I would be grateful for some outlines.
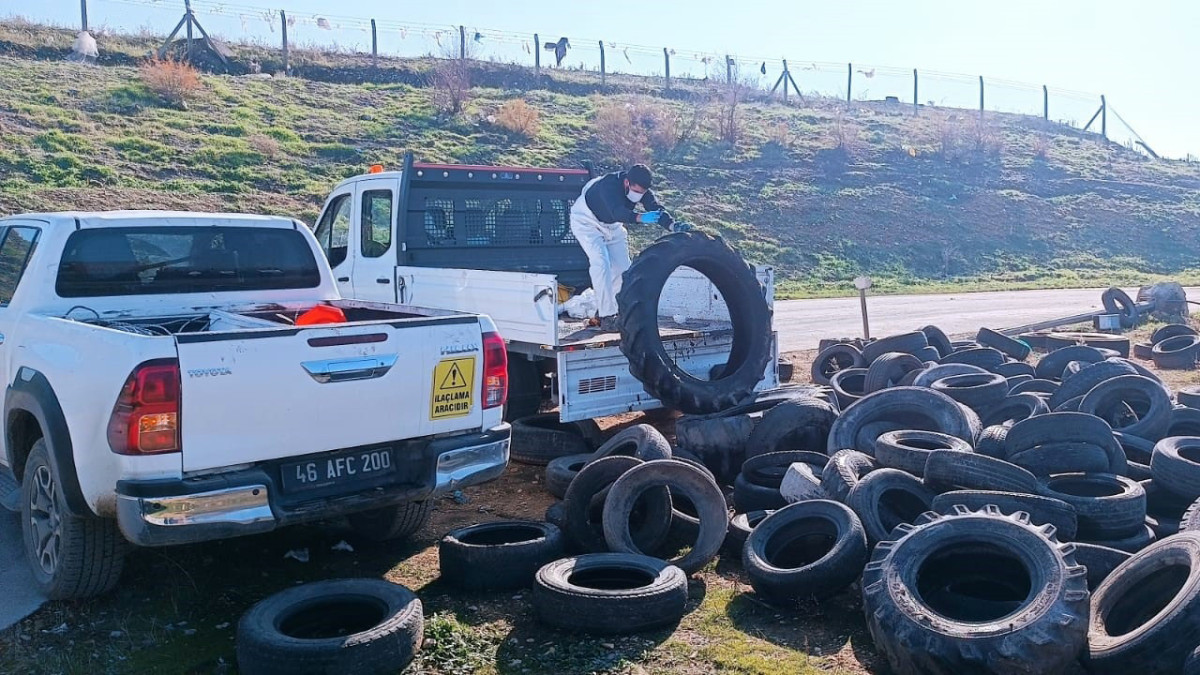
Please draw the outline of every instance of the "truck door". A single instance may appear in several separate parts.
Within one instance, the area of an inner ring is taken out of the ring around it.
[[[330,196],[319,219],[314,233],[326,256],[333,273],[340,294],[346,298],[354,298],[353,277],[354,258],[349,255],[351,243],[351,229],[354,195],[353,189],[348,186],[345,190],[337,192]]]
[[[395,251],[396,195],[397,180],[392,179],[361,180],[355,183],[354,211],[355,215],[354,223],[356,247],[353,274],[353,299],[392,303],[397,301],[395,275],[397,256]]]

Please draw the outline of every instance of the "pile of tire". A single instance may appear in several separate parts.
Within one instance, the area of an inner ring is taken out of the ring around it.
[[[1061,672],[1077,662],[1090,672],[1178,673],[1200,642],[1200,414],[1200,387],[1174,393],[1144,366],[1121,356],[1120,344],[1107,335],[1109,348],[1069,342],[1033,361],[1027,344],[983,328],[972,341],[954,342],[933,326],[862,345],[838,344],[821,351],[812,370],[815,390],[748,414],[727,452],[743,462],[732,482],[733,515],[727,545],[740,551],[747,580],[763,601],[784,605],[839,594],[859,581],[869,632],[895,673]]]

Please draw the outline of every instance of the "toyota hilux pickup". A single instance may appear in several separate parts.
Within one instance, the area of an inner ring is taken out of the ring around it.
[[[496,478],[507,465],[510,428],[501,419],[507,393],[507,352],[490,318],[479,314],[342,298],[319,244],[305,224],[286,218],[245,215],[133,211],[125,212],[29,214],[0,219],[0,375],[5,385],[0,454],[0,504],[21,514],[25,549],[37,583],[50,598],[76,598],[99,594],[117,583],[128,544],[159,547],[266,532],[284,525],[344,517],[364,535],[382,539],[412,534],[428,519],[430,500],[446,491]]]

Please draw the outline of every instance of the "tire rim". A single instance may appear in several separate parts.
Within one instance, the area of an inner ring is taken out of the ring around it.
[[[48,575],[53,575],[58,567],[62,535],[62,521],[58,505],[56,483],[49,467],[43,465],[37,467],[32,477],[32,488],[29,501],[32,544],[34,555],[43,572]]]

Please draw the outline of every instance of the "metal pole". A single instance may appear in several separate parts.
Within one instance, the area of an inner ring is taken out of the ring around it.
[[[726,55],[727,77],[727,84],[732,84],[732,72],[733,62],[732,58],[728,55]]]
[[[466,56],[466,47],[465,28],[460,25],[460,59],[465,60]]]
[[[982,119],[984,111],[985,102],[984,95],[984,80],[982,76],[979,77],[980,93],[980,115]]]
[[[187,58],[190,63],[193,59],[193,12],[190,4],[190,0],[185,0],[185,11],[187,47]]]
[[[600,39],[599,43],[600,55],[600,62],[601,82],[602,86],[606,86],[606,77],[605,54],[604,42]]]
[[[538,34],[534,33],[534,45],[535,67],[535,75],[540,74],[540,53],[542,46]]]
[[[1107,139],[1106,123],[1107,113],[1106,99],[1104,95],[1101,95],[1101,136]]]
[[[914,115],[917,115],[919,111],[918,80],[918,72],[915,67],[913,70],[913,93]]]
[[[788,68],[786,60],[782,60],[783,68],[783,72],[781,76],[781,80],[783,83],[783,100],[785,104],[787,104],[789,95],[788,74]]]
[[[1048,90],[1047,86],[1043,84],[1043,114],[1044,120],[1048,120],[1049,105]]]
[[[80,0],[81,8],[81,23],[83,31],[88,31],[87,0]]]
[[[665,66],[665,89],[669,91],[670,89],[670,58],[668,48],[663,47],[663,50]]]
[[[280,10],[282,34],[282,51],[283,69],[285,74],[289,74],[289,50],[287,32],[288,23],[287,22],[286,12],[284,10]]]
[[[866,289],[860,289],[860,299],[863,327],[864,340],[869,340],[870,338],[868,316],[866,298]]]
[[[847,103],[851,103],[852,78],[853,72],[852,67],[852,63],[848,63],[847,78],[847,94],[846,99]]]
[[[373,67],[377,67],[378,54],[377,43],[377,29],[375,19],[370,19],[372,43],[372,59]]]

